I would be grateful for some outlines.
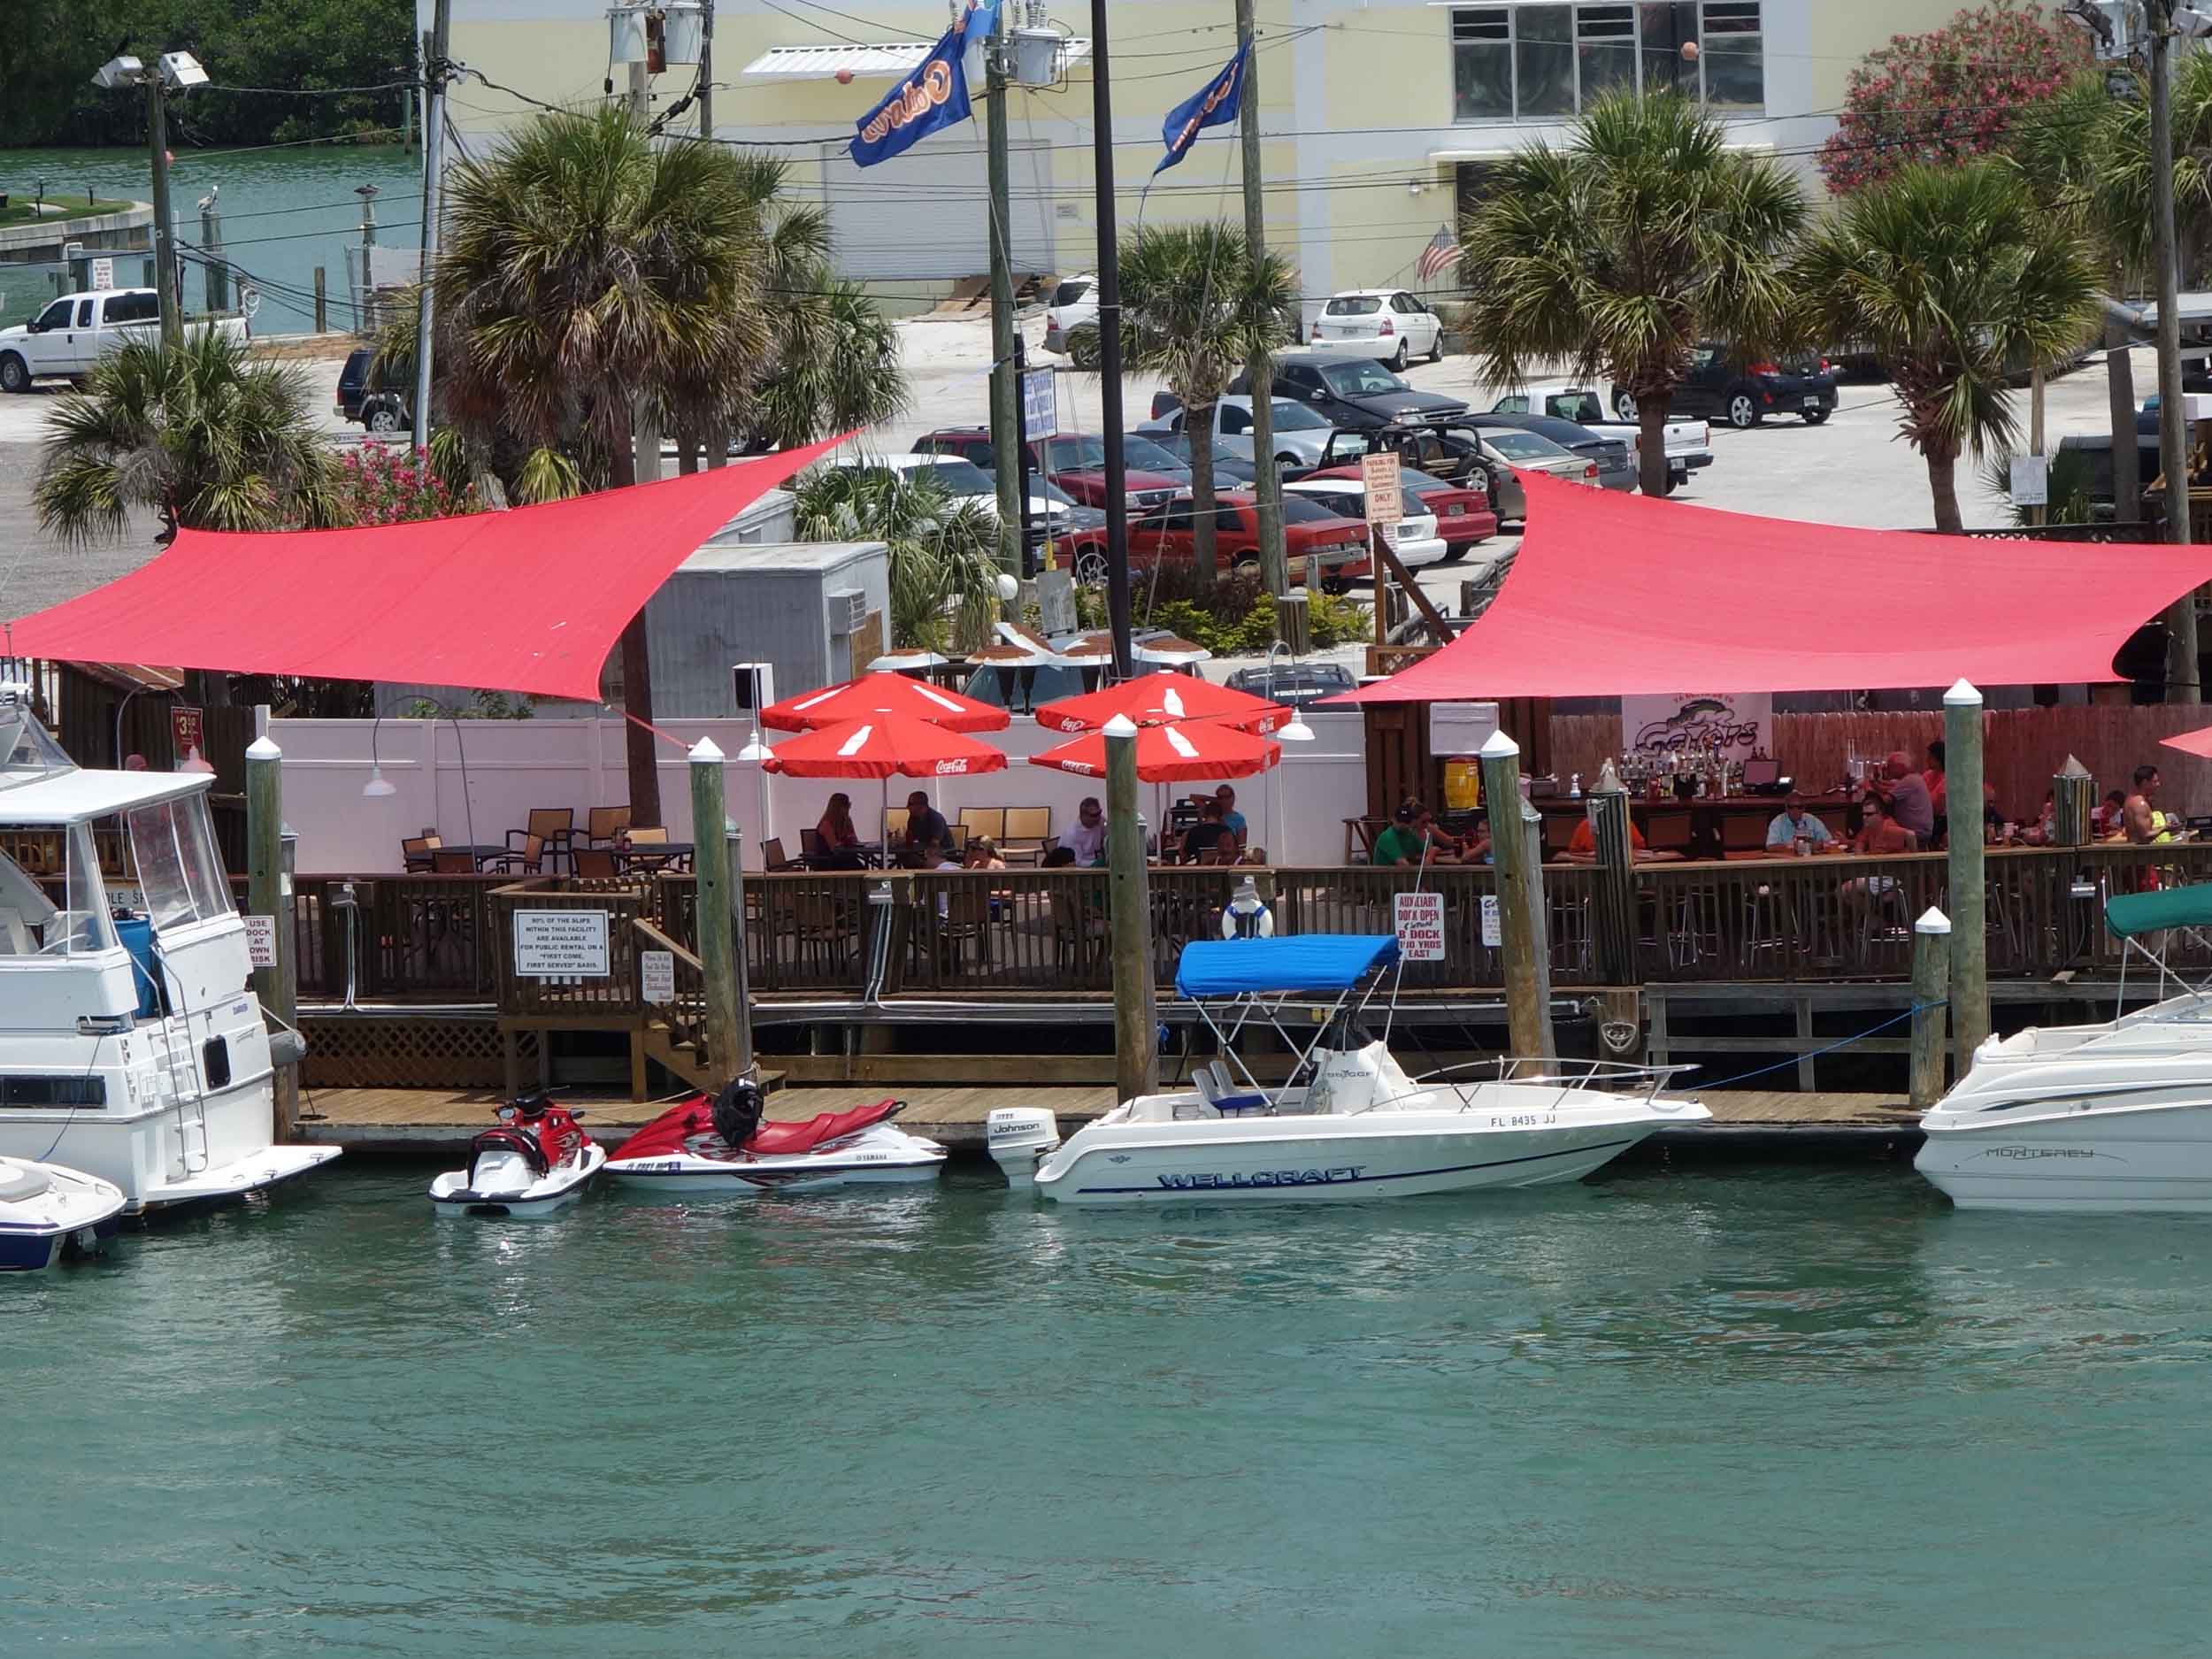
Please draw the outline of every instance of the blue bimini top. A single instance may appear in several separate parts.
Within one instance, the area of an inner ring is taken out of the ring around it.
[[[1185,945],[1179,963],[1176,987],[1182,997],[1197,998],[1282,992],[1343,992],[1357,985],[1369,972],[1396,961],[1400,949],[1394,935],[1312,934],[1267,939],[1193,941]]]

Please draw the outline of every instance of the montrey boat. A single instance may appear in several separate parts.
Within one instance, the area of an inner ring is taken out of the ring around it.
[[[2181,987],[2149,1007],[2105,1021],[2070,1026],[2033,1027],[1981,1043],[1966,1074],[1921,1120],[1926,1138],[1915,1160],[1916,1169],[1962,1208],[2083,1212],[2212,1210],[2212,982],[2193,987],[2168,964],[2171,944],[2212,948],[2212,884],[2111,897],[2106,907],[2106,926],[2123,943],[2119,995],[2124,1006],[2127,964],[2137,955],[2157,971],[2159,988]]]
[[[1325,1200],[1534,1186],[1576,1180],[1617,1157],[1663,1125],[1707,1120],[1703,1106],[1659,1093],[1679,1067],[1644,1068],[1595,1062],[1498,1061],[1486,1078],[1462,1069],[1417,1082],[1400,1070],[1383,1042],[1358,1039],[1350,997],[1364,983],[1369,995],[1400,952],[1394,936],[1308,935],[1190,943],[1183,949],[1176,982],[1233,1063],[1234,1033],[1255,1018],[1272,1028],[1297,1057],[1290,1086],[1270,1089],[1214,1062],[1198,1070],[1194,1088],[1131,1099],[1061,1143],[1053,1114],[1041,1109],[999,1109],[987,1116],[987,1148],[1010,1183],[1069,1203],[1103,1204],[1226,1200]],[[1317,1034],[1302,1048],[1283,1015],[1290,999],[1325,999]]]
[[[251,986],[246,925],[235,910],[208,813],[209,773],[78,769],[38,722],[27,686],[0,683],[0,1155],[64,1164],[120,1187],[129,1213],[244,1194],[296,1176],[339,1156],[336,1148],[273,1145],[273,1042]]]
[[[125,1202],[123,1192],[112,1184],[58,1165],[0,1156],[0,1271],[41,1270],[67,1253],[90,1254],[118,1231]]]

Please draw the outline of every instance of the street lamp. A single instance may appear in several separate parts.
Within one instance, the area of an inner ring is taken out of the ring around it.
[[[92,83],[104,91],[143,86],[147,99],[155,216],[156,282],[161,336],[165,345],[175,345],[180,340],[180,300],[170,205],[166,134],[166,101],[210,81],[206,70],[188,50],[162,53],[150,71],[138,57],[121,53],[104,63],[91,76]]]

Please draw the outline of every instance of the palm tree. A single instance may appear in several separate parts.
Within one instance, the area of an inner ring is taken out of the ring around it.
[[[1216,405],[1233,377],[1260,351],[1271,352],[1290,340],[1296,288],[1287,262],[1271,252],[1255,266],[1242,229],[1226,222],[1141,228],[1122,246],[1119,256],[1125,364],[1131,368],[1158,373],[1181,403],[1187,433],[1194,505],[1194,559],[1202,580],[1211,582],[1218,574],[1212,457]],[[1255,396],[1267,396],[1268,388],[1254,388]]]
[[[970,647],[985,640],[1000,607],[999,526],[995,514],[971,503],[955,504],[941,488],[927,478],[903,479],[886,467],[814,467],[793,485],[796,532],[803,540],[881,541],[889,551],[892,646],[941,649],[950,642]]]
[[[1900,406],[1899,427],[1926,463],[1938,530],[1962,530],[1955,473],[1959,455],[2013,446],[2018,430],[2007,376],[2020,368],[2051,365],[2083,340],[2096,317],[2095,272],[2085,244],[2076,233],[2040,211],[2016,173],[2000,162],[1941,168],[1916,165],[1846,199],[1809,235],[1795,270],[1814,324],[1832,337],[1863,341],[1891,370]]]
[[[1581,379],[1606,375],[1631,401],[1640,425],[1641,488],[1655,497],[1666,492],[1663,430],[1668,403],[1700,342],[1722,336],[1746,352],[1774,348],[1790,337],[1792,310],[1784,270],[1806,211],[1797,184],[1773,158],[1729,150],[1721,126],[1676,95],[1619,96],[1602,100],[1582,115],[1564,149],[1537,143],[1500,165],[1488,196],[1463,228],[1463,268],[1475,282],[1468,321],[1486,379],[1510,386],[1525,382],[1531,370],[1563,361]]]

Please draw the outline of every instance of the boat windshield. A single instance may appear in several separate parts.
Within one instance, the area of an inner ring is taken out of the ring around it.
[[[7,849],[0,851],[0,956],[67,956],[106,950],[116,944],[89,826],[77,824],[62,830],[0,835]]]
[[[12,683],[0,683],[0,790],[74,770],[74,764],[42,726],[33,709],[28,687]]]
[[[216,847],[204,794],[140,805],[125,815],[137,882],[146,914],[157,931],[229,915],[233,910],[227,880]]]

